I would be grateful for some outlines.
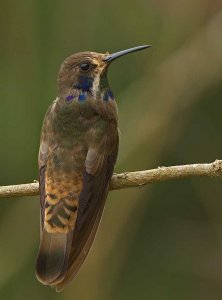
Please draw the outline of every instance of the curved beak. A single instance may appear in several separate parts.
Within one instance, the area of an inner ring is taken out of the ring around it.
[[[129,53],[138,51],[151,47],[151,45],[142,45],[144,46],[139,46],[135,47],[125,50],[120,51],[112,54],[108,54],[104,59],[105,62],[110,62],[120,57]]]

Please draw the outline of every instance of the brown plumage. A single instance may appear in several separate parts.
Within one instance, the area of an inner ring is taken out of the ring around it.
[[[88,253],[94,239],[102,214],[117,155],[118,147],[117,109],[115,100],[107,81],[107,68],[112,60],[129,52],[140,50],[148,46],[142,46],[113,54],[100,54],[92,52],[84,52],[75,54],[67,58],[62,65],[58,77],[58,96],[49,108],[44,120],[41,137],[39,156],[39,170],[41,217],[41,239],[36,267],[37,278],[44,284],[55,286],[57,291],[61,290],[77,273]]]

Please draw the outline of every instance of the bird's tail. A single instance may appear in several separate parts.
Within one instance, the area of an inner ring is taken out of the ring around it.
[[[64,279],[67,271],[68,263],[70,252],[72,237],[72,231],[68,233],[50,233],[43,229],[39,251],[36,264],[36,276],[40,282],[46,285],[54,285]]]

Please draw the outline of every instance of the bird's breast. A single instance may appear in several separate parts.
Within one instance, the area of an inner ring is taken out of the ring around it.
[[[70,104],[65,103],[61,100],[57,102],[54,116],[53,117],[52,124],[53,130],[61,135],[69,137],[78,137],[86,135],[88,130],[92,130],[97,132],[97,134],[102,134],[106,132],[108,123],[115,123],[117,127],[117,109],[115,101],[107,102],[99,99],[90,98],[83,102],[75,101]]]

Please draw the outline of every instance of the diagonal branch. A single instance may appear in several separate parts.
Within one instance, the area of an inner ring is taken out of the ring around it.
[[[114,190],[127,188],[132,187],[139,187],[155,182],[165,181],[173,179],[178,179],[188,177],[222,177],[222,160],[217,160],[212,163],[194,164],[166,167],[159,167],[155,169],[141,171],[131,172],[126,172],[119,174],[113,174],[110,186],[110,190]],[[0,186],[0,198],[7,197],[33,196],[39,194],[39,185],[36,181],[36,183],[32,183],[16,185],[6,186]]]

